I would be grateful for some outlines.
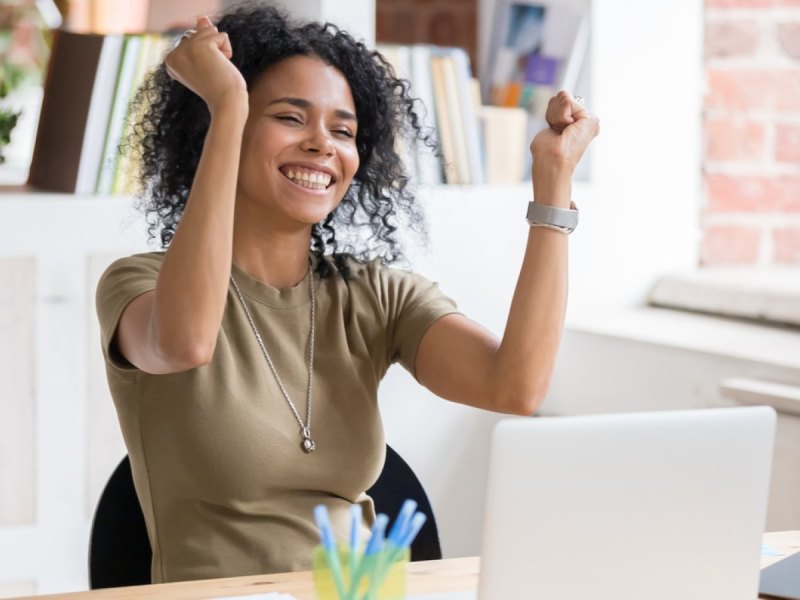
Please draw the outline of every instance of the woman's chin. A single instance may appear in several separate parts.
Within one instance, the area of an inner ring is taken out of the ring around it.
[[[296,213],[291,215],[291,219],[303,228],[308,227],[312,227],[324,221],[335,207],[325,210],[309,210]]]

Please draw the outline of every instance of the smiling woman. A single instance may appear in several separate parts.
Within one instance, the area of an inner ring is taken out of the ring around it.
[[[577,217],[570,207],[571,175],[598,128],[598,121],[564,91],[551,100],[547,128],[532,141],[535,209],[528,212],[531,233],[502,341],[461,314],[435,284],[415,274],[386,267],[403,256],[397,237],[400,222],[419,223],[419,216],[397,148],[401,136],[423,137],[406,82],[399,80],[383,58],[331,24],[293,24],[272,6],[237,7],[215,24],[201,16],[138,95],[142,116],[129,143],[142,157],[142,190],[152,235],[159,233],[166,250],[123,258],[111,265],[98,283],[97,304],[106,369],[153,552],[152,580],[160,582],[308,569],[317,535],[312,516],[315,505],[326,504],[336,534],[345,538],[352,503],[363,505],[364,531],[376,516],[367,491],[380,474],[386,449],[377,398],[378,385],[392,363],[399,362],[425,386],[445,399],[498,412],[531,414],[544,397],[555,360],[566,301],[566,237]]]
[[[347,103],[332,108],[340,126],[331,131],[337,142],[349,136],[360,160],[351,185],[337,186],[344,193],[337,209],[315,224],[312,231],[313,247],[317,256],[330,255],[338,268],[346,272],[347,266],[340,256],[347,253],[361,260],[379,258],[387,264],[403,259],[397,228],[405,225],[421,234],[424,230],[422,215],[407,188],[408,175],[396,151],[398,138],[417,138],[433,145],[428,133],[420,128],[407,82],[397,78],[383,57],[331,24],[294,24],[276,11],[253,6],[223,16],[215,26],[218,36],[228,36],[231,51],[228,74],[235,85],[222,81],[220,93],[225,95],[245,82],[251,108],[245,135],[260,126],[258,120],[283,106],[282,121],[303,125],[315,98],[328,86],[335,85]],[[142,155],[142,191],[153,237],[159,235],[164,248],[170,244],[187,203],[213,110],[191,82],[170,76],[172,71],[189,65],[205,47],[201,44],[209,34],[200,29],[200,38],[180,42],[186,52],[171,56],[141,89],[136,100],[146,115],[135,127],[126,149]],[[305,78],[308,97],[290,93],[289,88],[276,97],[274,80],[299,77]],[[331,275],[330,260],[321,260],[318,266],[320,276]],[[307,72],[305,66],[328,67],[314,70],[326,79],[322,80]],[[290,63],[300,61],[298,69],[279,65],[285,60]],[[363,240],[359,248],[347,242],[356,238]],[[196,74],[204,84],[207,72]],[[369,235],[358,235],[368,229]]]

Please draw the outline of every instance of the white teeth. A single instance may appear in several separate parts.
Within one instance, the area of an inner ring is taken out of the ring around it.
[[[331,178],[329,174],[322,172],[312,172],[289,169],[287,169],[286,174],[287,177],[297,183],[309,188],[318,190],[326,188],[330,184]]]

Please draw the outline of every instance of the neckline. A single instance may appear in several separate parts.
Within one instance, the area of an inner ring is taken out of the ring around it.
[[[314,280],[314,285],[319,286],[319,279],[315,275],[317,265],[316,256],[310,254],[311,266],[310,272],[306,273],[302,280],[293,286],[285,288],[276,288],[252,276],[236,264],[232,262],[232,273],[242,293],[248,300],[272,307],[279,308],[295,308],[310,304],[310,292],[309,288],[310,280]],[[229,288],[233,290],[232,283]]]

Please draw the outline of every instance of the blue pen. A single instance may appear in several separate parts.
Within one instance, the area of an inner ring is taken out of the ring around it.
[[[399,545],[400,540],[406,532],[409,523],[417,507],[417,503],[411,499],[404,500],[404,502],[395,520],[388,537],[388,541],[395,545]]]
[[[349,568],[349,575],[351,582],[355,574],[358,560],[359,544],[359,533],[362,517],[362,508],[360,504],[353,504],[350,508],[351,524],[348,562]]]
[[[420,530],[427,520],[427,516],[423,513],[417,512],[413,517],[407,530],[405,536],[400,540],[399,549],[403,550],[410,547],[411,544],[416,537]]]
[[[402,536],[395,542],[387,543],[387,550],[384,565],[390,569],[393,563],[397,560],[404,550],[408,549],[415,538],[426,521],[428,517],[423,513],[417,512],[412,517]]]
[[[428,517],[424,513],[418,512],[413,515],[398,542],[387,541],[386,548],[384,552],[378,557],[374,563],[373,573],[369,582],[369,588],[361,600],[372,600],[377,598],[378,591],[391,570],[394,564],[402,553],[409,547],[418,534]]]
[[[333,579],[339,598],[345,598],[345,591],[343,578],[340,561],[336,545],[335,535],[329,519],[327,508],[323,505],[317,505],[314,509],[314,517],[320,533],[322,545],[325,551],[331,571]]]
[[[382,550],[385,538],[385,530],[389,519],[387,515],[383,514],[378,514],[372,527],[370,538],[367,545],[365,553],[368,555],[374,555]]]
[[[351,600],[356,598],[360,582],[363,577],[370,569],[375,560],[376,555],[382,551],[384,546],[384,536],[386,527],[389,519],[387,515],[383,514],[378,514],[372,526],[369,540],[367,544],[364,557],[359,563],[356,574],[351,578],[350,587],[347,598]]]

